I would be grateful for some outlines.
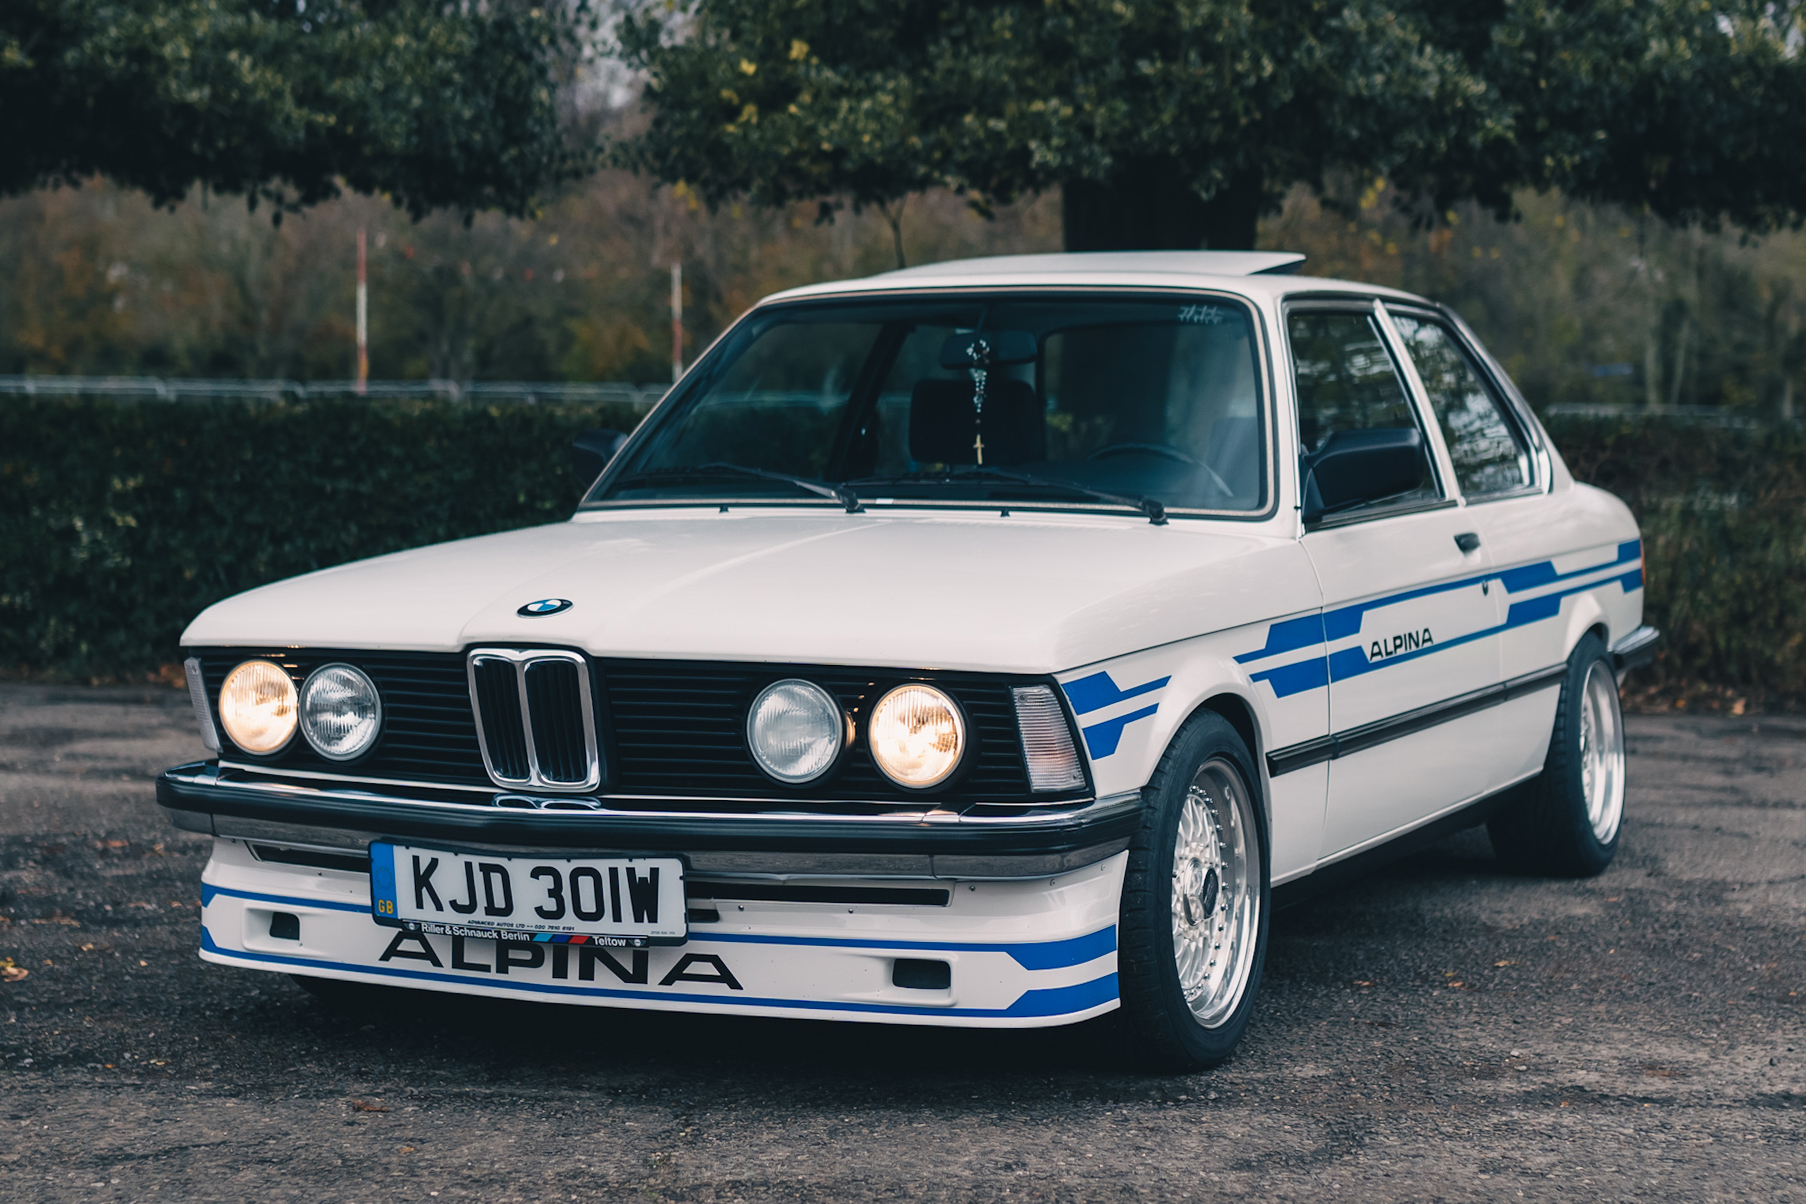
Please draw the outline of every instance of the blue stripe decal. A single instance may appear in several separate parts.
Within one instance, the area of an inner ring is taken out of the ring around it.
[[[1086,935],[1057,941],[1016,943],[853,939],[731,933],[692,935],[693,940],[714,943],[734,943],[807,946],[858,949],[894,949],[957,952],[1003,952],[1027,970],[1061,969],[1080,965],[1117,950],[1117,929],[1113,924]],[[311,900],[253,893],[217,887],[203,887],[203,905],[210,903],[213,893],[264,902],[304,906],[316,905]],[[369,914],[369,909],[353,905],[329,904],[334,909]]]
[[[1509,593],[1516,593],[1637,561],[1641,555],[1641,541],[1637,540],[1620,543],[1615,560],[1606,563],[1564,573],[1557,573],[1551,560],[1502,571],[1496,575]]]
[[[1502,624],[1371,662],[1363,648],[1354,647],[1249,674],[1254,682],[1267,681],[1280,699],[1492,636],[1559,615],[1562,600],[1571,595],[1617,583],[1626,594],[1642,588],[1641,541],[1621,542],[1612,561],[1565,573],[1557,573],[1551,560],[1475,577],[1446,582],[1332,610],[1322,615],[1322,636],[1326,643],[1359,635],[1365,613],[1393,604],[1497,579],[1511,594],[1609,571],[1631,562],[1639,566],[1629,572],[1587,581],[1532,598],[1512,602]],[[1242,664],[1310,646],[1315,640],[1307,618],[1285,620],[1270,626],[1265,647],[1235,657]]]
[[[1277,696],[1282,698],[1310,690],[1326,686],[1329,682],[1327,657],[1318,657],[1307,660],[1256,672],[1250,675],[1253,681],[1269,681]]]
[[[1089,754],[1094,760],[1113,755],[1117,750],[1125,727],[1131,722],[1154,715],[1158,711],[1158,706],[1148,706],[1082,729]]]
[[[1238,663],[1246,663],[1305,648],[1323,641],[1322,614],[1318,613],[1274,623],[1268,628],[1266,644],[1260,649],[1234,657]]]
[[[1125,689],[1119,688],[1108,672],[1099,672],[1066,684],[1062,687],[1072,704],[1076,713],[1083,714],[1161,689],[1170,681],[1170,677],[1164,677]]]
[[[548,983],[513,983],[462,975],[222,949],[203,926],[202,950],[223,956],[304,970],[326,969],[404,979],[493,986],[520,993],[779,1008],[803,1011],[832,1011],[921,1016],[947,1015],[976,1018],[1047,1018],[1080,1013],[1118,999],[1118,980],[1114,972],[1086,982],[1063,987],[1031,989],[1003,1009],[910,1007],[852,1002],[819,1001],[655,991],[638,991]]]
[[[903,949],[914,951],[973,952],[1003,952],[1027,970],[1059,969],[1080,965],[1115,951],[1117,947],[1117,930],[1113,925],[1087,935],[1054,942],[998,943],[933,942],[801,937],[724,933],[693,937],[698,941],[759,944],[819,946],[836,948]]]
[[[352,912],[367,915],[371,915],[371,907],[363,905],[306,898],[286,897],[204,884],[202,888],[202,903],[205,908],[217,894],[252,901],[293,905],[323,909]]]
[[[1338,650],[1327,657],[1303,661],[1251,674],[1252,680],[1269,680],[1277,697],[1286,697],[1325,685],[1330,681],[1341,681],[1493,636],[1559,615],[1562,601],[1569,596],[1617,582],[1626,594],[1642,587],[1642,570],[1638,569],[1619,577],[1587,582],[1545,595],[1512,603],[1503,623],[1415,650],[1396,654],[1379,661],[1370,661],[1365,650],[1358,646]]]
[[[1324,612],[1321,617],[1323,641],[1330,642],[1358,635],[1366,612],[1431,595],[1474,586],[1488,580],[1499,580],[1510,593],[1593,574],[1639,560],[1641,553],[1640,539],[1619,544],[1614,560],[1558,575],[1551,560],[1444,582]],[[1306,647],[1316,642],[1315,615],[1273,623],[1268,629],[1266,646],[1234,657],[1238,663],[1249,663]],[[1640,571],[1635,585],[1626,585],[1627,590],[1640,587]]]

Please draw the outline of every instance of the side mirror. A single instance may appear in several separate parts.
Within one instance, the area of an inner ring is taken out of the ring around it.
[[[940,367],[952,369],[971,368],[988,368],[1001,365],[1032,362],[1036,359],[1037,347],[1033,333],[1019,330],[993,330],[953,335],[944,342],[940,354]]]
[[[1304,487],[1302,512],[1305,523],[1312,523],[1330,513],[1408,493],[1422,485],[1426,471],[1422,433],[1415,428],[1395,429],[1342,430],[1333,434],[1320,449],[1301,458]]]
[[[606,428],[594,428],[583,432],[572,442],[573,469],[575,477],[584,484],[585,489],[599,477],[611,459],[627,441],[628,434]]]

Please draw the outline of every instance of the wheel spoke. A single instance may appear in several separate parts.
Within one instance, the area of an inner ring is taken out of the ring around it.
[[[1177,823],[1172,874],[1173,953],[1181,990],[1196,1020],[1209,1028],[1224,1022],[1239,1002],[1251,969],[1258,928],[1260,898],[1253,818],[1239,773],[1227,761],[1215,757],[1200,768],[1189,788]]]

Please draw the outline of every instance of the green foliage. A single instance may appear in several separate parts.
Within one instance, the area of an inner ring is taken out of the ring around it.
[[[560,128],[555,79],[572,54],[574,26],[561,4],[506,0],[466,6],[411,0],[8,0],[0,16],[0,195],[102,174],[166,204],[183,198],[194,184],[292,208],[337,196],[341,183],[360,193],[386,193],[416,217],[439,207],[527,212],[536,194],[579,170],[586,162]]]
[[[568,443],[579,430],[598,425],[629,429],[636,415],[614,407],[515,407],[488,409],[437,403],[311,403],[303,405],[140,405],[7,399],[0,415],[0,667],[78,678],[134,676],[175,660],[180,631],[206,604],[259,584],[383,552],[565,518],[584,485],[572,478]],[[1645,539],[1648,620],[1665,631],[1660,674],[1671,682],[1705,682],[1773,696],[1806,696],[1806,429],[1797,427],[1727,428],[1658,420],[1608,421],[1555,418],[1550,432],[1577,476],[1618,493],[1638,512]]]
[[[1806,696],[1806,429],[1797,426],[1720,428],[1680,421],[1559,418],[1549,422],[1550,433],[1577,477],[1617,493],[1636,511],[1643,531],[1646,571],[1646,621],[1664,630],[1659,672],[1670,681],[1710,683],[1766,695]]]
[[[1490,115],[1474,106],[1483,90],[1455,56],[1426,42],[1418,28],[1378,3],[1327,4],[1319,0],[1189,0],[1176,4],[1124,4],[1112,0],[775,2],[771,0],[701,0],[675,18],[630,17],[619,27],[623,55],[647,74],[651,127],[620,150],[624,160],[669,181],[681,180],[714,203],[745,194],[760,204],[846,197],[856,205],[886,205],[914,191],[945,185],[985,206],[1062,185],[1081,184],[1132,185],[1131,193],[1171,192],[1150,214],[1181,245],[1197,245],[1212,214],[1185,199],[1234,196],[1233,212],[1217,213],[1212,245],[1252,245],[1255,217],[1295,180],[1319,181],[1326,171],[1390,162],[1404,146],[1426,156],[1487,134]],[[1086,224],[1085,236],[1147,238],[1164,232],[1122,229],[1121,211]],[[1068,213],[1069,250],[1076,231]]]
[[[1066,247],[1253,246],[1256,219],[1299,181],[1321,190],[1336,174],[1394,179],[1425,220],[1463,198],[1506,211],[1514,189],[1563,187],[1590,200],[1645,205],[1668,220],[1728,220],[1760,229],[1794,222],[1806,196],[1806,167],[1770,129],[1806,108],[1806,70],[1789,42],[1800,34],[1795,6],[1747,0],[1708,6],[1689,0],[1503,0],[1490,4],[1205,0],[1134,4],[1113,0],[693,0],[672,16],[640,15],[619,26],[622,55],[648,75],[649,128],[617,151],[625,161],[709,198],[887,205],[912,192],[945,185],[984,205],[1057,186],[1066,194]]]
[[[1395,286],[1449,304],[1474,326],[1534,404],[1585,403],[1648,407],[1723,406],[1744,414],[1792,420],[1806,359],[1806,296],[1796,283],[1806,274],[1806,237],[1790,232],[1755,238],[1672,227],[1651,216],[1549,195],[1517,194],[1518,221],[1498,222],[1474,204],[1458,206],[1440,228],[1421,230],[1392,205],[1390,189],[1374,186],[1360,198],[1353,214],[1333,212],[1305,195],[1295,195],[1279,218],[1262,227],[1265,245],[1309,252],[1305,273]]]
[[[531,221],[478,213],[468,225],[447,211],[414,222],[379,199],[349,196],[321,204],[274,228],[262,216],[195,197],[165,213],[139,195],[103,182],[0,200],[0,372],[344,380],[353,375],[356,233],[368,230],[370,371],[378,379],[662,381],[670,376],[669,264],[683,263],[687,360],[760,297],[787,287],[884,270],[894,263],[890,229],[873,214],[817,228],[809,211],[730,206],[713,214],[694,199],[606,170],[553,194]],[[941,194],[912,200],[903,224],[912,256],[933,259],[1058,247],[1058,206],[1030,204],[981,221],[954,198]]]
[[[86,678],[134,673],[174,660],[180,631],[205,605],[253,586],[370,555],[568,517],[586,483],[573,480],[569,443],[580,430],[599,425],[631,430],[637,416],[627,407],[514,407],[485,409],[438,403],[129,405],[6,399],[0,406],[0,664]]]

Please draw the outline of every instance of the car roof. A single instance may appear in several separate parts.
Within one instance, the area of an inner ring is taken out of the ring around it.
[[[1421,298],[1397,289],[1359,282],[1294,275],[1307,259],[1302,253],[1271,251],[1130,251],[1012,255],[954,260],[786,290],[764,299],[768,302],[860,293],[959,288],[1075,286],[1079,287],[1208,288],[1255,297],[1278,297],[1302,293],[1351,292],[1423,302]]]

